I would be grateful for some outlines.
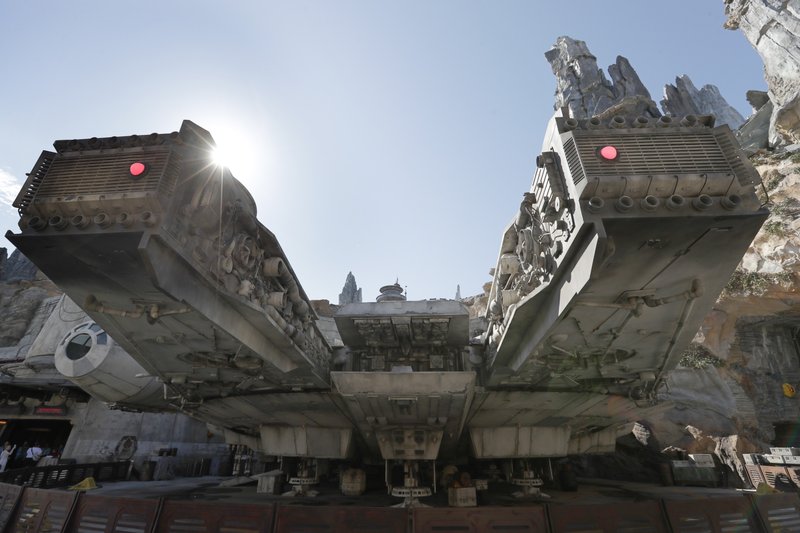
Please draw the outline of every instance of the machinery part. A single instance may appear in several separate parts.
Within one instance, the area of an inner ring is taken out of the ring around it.
[[[617,211],[621,213],[627,212],[634,206],[634,202],[631,197],[626,195],[621,195],[617,200],[614,206]]]
[[[100,326],[93,322],[86,322],[74,328],[61,340],[56,349],[54,357],[55,367],[59,372],[93,396],[102,401],[139,408],[167,407],[167,402],[163,401],[162,386],[158,379],[152,376],[117,344]]]
[[[699,211],[703,211],[713,206],[713,200],[708,194],[702,194],[692,200],[692,205],[695,209]]]
[[[387,480],[387,484],[390,488],[390,493],[392,496],[405,499],[402,503],[392,506],[395,507],[414,508],[415,507],[427,507],[427,505],[420,503],[419,498],[427,497],[432,495],[432,491],[430,487],[424,487],[420,486],[419,471],[419,465],[420,461],[408,460],[403,462],[404,476],[404,487],[392,487]],[[387,468],[387,478],[388,476],[388,466]]]
[[[316,496],[317,492],[309,489],[319,483],[319,462],[315,459],[304,458],[299,461],[297,468],[297,475],[288,479],[288,484],[293,488],[283,496]]]

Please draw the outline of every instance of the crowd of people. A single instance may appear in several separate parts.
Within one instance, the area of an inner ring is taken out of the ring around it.
[[[0,472],[16,468],[20,468],[36,466],[39,461],[42,457],[60,457],[60,449],[46,447],[42,447],[39,442],[35,442],[30,446],[28,442],[24,442],[21,446],[14,445],[10,442],[6,441],[0,453]]]

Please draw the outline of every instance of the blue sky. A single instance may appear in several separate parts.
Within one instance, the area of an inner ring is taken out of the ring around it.
[[[3,80],[0,107],[0,228],[16,230],[17,215],[9,204],[41,151],[58,139],[175,131],[186,118],[208,129],[223,148],[230,148],[230,170],[254,193],[261,222],[276,234],[309,297],[336,300],[348,272],[352,270],[366,300],[373,300],[379,287],[398,278],[412,299],[453,297],[458,283],[464,296],[479,292],[495,262],[501,234],[529,186],[546,122],[552,112],[555,80],[543,55],[561,34],[585,40],[603,69],[619,55],[627,56],[656,101],[676,75],[688,74],[698,87],[712,82],[745,117],[751,113],[744,97],[746,89],[765,89],[761,60],[740,32],[723,30],[723,0],[674,0],[668,3],[640,0],[484,1],[373,1],[209,2],[205,1],[55,2],[33,1],[0,3],[0,71]]]

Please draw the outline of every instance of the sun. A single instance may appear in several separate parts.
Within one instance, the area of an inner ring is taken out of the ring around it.
[[[245,128],[234,125],[227,126],[217,126],[210,129],[216,145],[211,152],[212,162],[219,167],[225,167],[238,177],[247,179],[257,166],[258,153],[253,135],[249,135]]]
[[[236,158],[231,151],[226,149],[218,144],[211,152],[211,156],[213,163],[217,166],[222,167],[226,167],[230,166],[230,163],[235,162]]]

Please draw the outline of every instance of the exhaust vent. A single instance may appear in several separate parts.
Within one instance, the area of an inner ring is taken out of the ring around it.
[[[708,130],[689,134],[666,129],[644,133],[640,129],[634,134],[606,132],[608,131],[575,132],[577,155],[582,163],[584,174],[593,178],[644,175],[723,173],[733,173],[727,150],[723,149],[712,131]],[[614,161],[600,160],[597,156],[597,148],[609,145],[616,147],[619,155]],[[568,155],[568,163],[574,176],[573,164],[569,148],[565,142],[565,151]]]

